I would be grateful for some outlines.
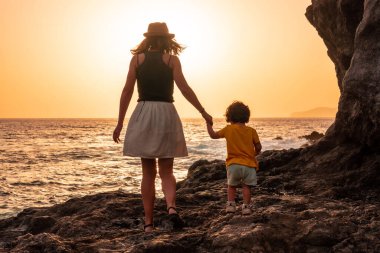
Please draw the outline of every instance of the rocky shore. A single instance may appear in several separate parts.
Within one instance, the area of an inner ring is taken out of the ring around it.
[[[380,208],[378,196],[361,199],[342,198],[327,196],[323,186],[320,191],[308,193],[302,181],[295,180],[301,176],[309,178],[310,183],[322,182],[323,173],[304,175],[302,171],[284,169],[305,150],[303,148],[287,151],[266,151],[260,157],[259,186],[253,189],[253,214],[246,216],[242,216],[239,209],[235,214],[226,214],[224,210],[226,199],[226,174],[224,161],[211,161],[201,160],[196,162],[189,168],[187,178],[177,184],[178,189],[177,205],[182,217],[187,224],[183,230],[173,230],[167,216],[163,199],[157,199],[155,215],[155,231],[151,234],[144,234],[142,227],[143,208],[140,195],[131,194],[121,191],[104,193],[73,199],[61,204],[45,208],[27,208],[16,217],[0,221],[0,251],[11,252],[233,252],[380,252]]]

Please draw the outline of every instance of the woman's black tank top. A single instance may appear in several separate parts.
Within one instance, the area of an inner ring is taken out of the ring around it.
[[[173,95],[174,87],[173,74],[172,70],[162,59],[162,52],[146,52],[144,61],[141,65],[137,67],[137,84],[138,92],[139,96],[138,101],[154,101],[173,102]]]

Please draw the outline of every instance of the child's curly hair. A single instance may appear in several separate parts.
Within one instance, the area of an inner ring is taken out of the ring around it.
[[[250,110],[248,106],[243,103],[239,101],[234,101],[232,104],[227,107],[225,115],[226,117],[226,121],[229,123],[248,123],[250,116]]]

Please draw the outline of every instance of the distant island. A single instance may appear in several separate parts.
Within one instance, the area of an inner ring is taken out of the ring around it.
[[[335,117],[337,112],[337,108],[323,107],[318,107],[305,111],[299,112],[295,112],[290,115],[290,117],[295,117],[299,118],[304,117],[316,117],[314,118],[323,117]]]

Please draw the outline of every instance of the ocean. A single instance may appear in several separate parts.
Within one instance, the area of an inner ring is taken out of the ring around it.
[[[139,193],[141,176],[140,159],[122,156],[122,144],[115,144],[112,139],[112,133],[117,121],[113,119],[0,119],[0,219],[16,215],[20,211],[28,207],[37,207],[48,206],[63,202],[71,198],[100,192],[111,191],[120,189],[127,192]],[[308,142],[303,138],[298,137],[309,134],[313,131],[324,133],[333,122],[334,118],[310,119],[278,118],[260,118],[251,120],[248,124],[257,130],[264,150],[298,148]],[[208,136],[203,119],[182,119],[189,157],[175,159],[175,175],[178,181],[186,177],[188,167],[199,159],[225,159],[226,154],[225,139],[213,140]],[[218,130],[226,125],[225,119],[214,119],[214,129]],[[158,195],[162,196],[158,174],[156,185]],[[121,135],[123,140],[126,124]]]

